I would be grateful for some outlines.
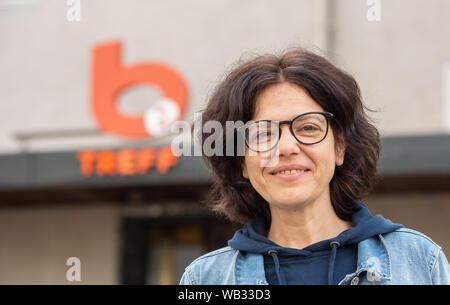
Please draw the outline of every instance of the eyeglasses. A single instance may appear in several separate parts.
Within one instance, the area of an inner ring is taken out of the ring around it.
[[[329,119],[333,118],[333,114],[329,112],[308,112],[296,116],[293,120],[277,121],[268,120],[250,121],[236,130],[244,137],[244,140],[248,148],[256,152],[264,152],[273,149],[279,142],[281,135],[281,127],[284,123],[289,125],[289,130],[296,140],[303,144],[308,145],[319,143],[324,140],[328,132]]]

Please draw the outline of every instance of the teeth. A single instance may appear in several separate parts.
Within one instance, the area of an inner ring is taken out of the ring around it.
[[[300,172],[304,172],[307,170],[285,170],[283,171],[277,172],[277,174],[281,173],[282,174],[292,174]]]

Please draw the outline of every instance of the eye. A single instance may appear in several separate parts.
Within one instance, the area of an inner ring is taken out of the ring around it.
[[[302,127],[296,129],[299,131],[316,131],[320,129],[313,125],[303,125],[305,126],[300,126]]]
[[[265,139],[271,136],[271,133],[269,132],[261,132],[257,134],[253,137],[254,140],[258,140]]]
[[[265,140],[271,137],[271,132],[264,131],[260,131],[262,132],[256,133],[252,136],[250,138],[251,141],[258,141]]]

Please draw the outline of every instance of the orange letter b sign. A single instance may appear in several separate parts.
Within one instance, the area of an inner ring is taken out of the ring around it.
[[[140,138],[160,137],[168,133],[171,124],[182,117],[186,109],[188,95],[188,91],[184,80],[176,71],[161,63],[153,62],[140,63],[127,67],[121,66],[121,46],[119,42],[98,45],[93,51],[92,111],[100,129],[104,132],[111,133],[121,137]],[[139,84],[147,84],[157,87],[161,92],[163,97],[154,103],[142,115],[132,116],[121,113],[117,106],[116,100],[121,91],[127,88]]]

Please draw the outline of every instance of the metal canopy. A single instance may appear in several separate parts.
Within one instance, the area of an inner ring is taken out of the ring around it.
[[[203,184],[211,182],[211,175],[202,158],[181,156],[176,164],[166,174],[161,174],[154,169],[150,169],[146,174],[133,176],[98,176],[84,177],[80,171],[80,164],[76,157],[77,151],[67,151],[65,152],[33,153],[24,153],[5,155],[0,155],[0,190],[17,189],[33,189],[57,187],[84,187],[154,185]],[[382,138],[382,149],[378,166],[381,175],[385,177],[438,176],[450,177],[450,135],[434,135],[432,136],[416,136],[386,137]]]

